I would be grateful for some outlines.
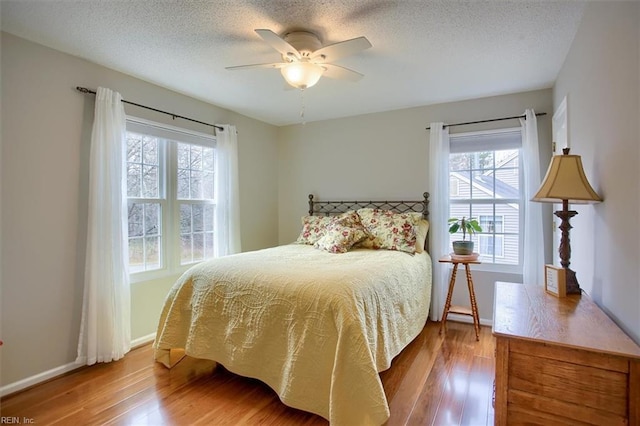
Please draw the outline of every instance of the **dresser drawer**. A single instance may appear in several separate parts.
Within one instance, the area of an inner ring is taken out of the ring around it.
[[[530,355],[512,352],[510,356],[509,365],[508,403],[510,409],[522,411],[531,408],[539,412],[562,416],[592,424],[626,424],[628,395],[628,374],[573,363],[569,361],[553,360]]]

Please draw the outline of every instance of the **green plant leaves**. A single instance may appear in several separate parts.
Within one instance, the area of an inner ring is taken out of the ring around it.
[[[472,235],[473,234],[482,232],[482,229],[478,222],[478,220],[474,218],[468,218],[468,219],[464,217],[460,218],[452,218],[448,219],[449,231],[452,235],[462,229],[463,235],[463,239],[466,239],[466,234]]]

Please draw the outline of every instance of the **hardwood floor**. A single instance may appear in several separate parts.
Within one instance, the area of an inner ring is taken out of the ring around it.
[[[152,360],[151,344],[132,351],[121,361],[85,368],[3,399],[0,405],[0,416],[32,420],[33,424],[44,425],[325,425],[329,423],[318,416],[284,406],[271,389],[259,381],[238,376],[211,362],[187,357],[170,370]],[[428,322],[423,331],[394,361],[390,369],[380,374],[392,412],[387,426],[402,425],[493,425],[492,391],[494,372],[494,339],[489,328],[481,326],[480,341],[476,342],[473,325],[447,322],[447,335],[438,336],[439,323]]]

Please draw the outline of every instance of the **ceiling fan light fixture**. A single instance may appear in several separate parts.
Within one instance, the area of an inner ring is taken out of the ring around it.
[[[282,75],[289,85],[299,89],[305,89],[311,87],[317,83],[325,70],[322,66],[309,62],[303,61],[298,62],[293,62],[281,68]]]

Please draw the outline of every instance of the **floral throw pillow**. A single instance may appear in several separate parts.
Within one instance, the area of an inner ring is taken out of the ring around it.
[[[367,236],[367,232],[362,224],[358,215],[354,212],[348,212],[336,217],[327,227],[325,235],[314,244],[314,247],[333,253],[344,253]]]
[[[369,235],[359,246],[366,248],[394,250],[407,252],[412,254],[416,252],[416,216],[410,213],[397,213],[386,210],[364,208],[357,211],[362,223]]]
[[[296,243],[313,245],[321,238],[324,236],[326,228],[333,220],[333,217],[325,216],[302,216],[302,229],[296,241]]]

